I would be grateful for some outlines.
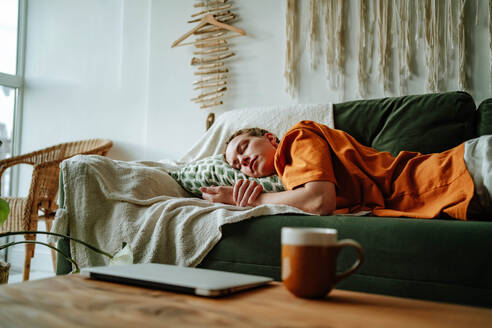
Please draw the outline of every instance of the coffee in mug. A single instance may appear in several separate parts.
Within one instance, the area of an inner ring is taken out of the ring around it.
[[[282,254],[281,255],[282,261],[281,265],[282,275],[282,280],[286,288],[296,296],[304,298],[321,298],[328,294],[336,284],[356,271],[359,267],[363,259],[362,247],[354,240],[346,239],[339,241],[337,239],[337,230],[324,228],[305,228],[283,227],[281,231]],[[341,248],[347,246],[354,247],[358,253],[358,258],[351,268],[340,274],[336,273],[337,258]]]

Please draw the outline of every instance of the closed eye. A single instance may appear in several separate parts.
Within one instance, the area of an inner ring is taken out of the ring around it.
[[[249,140],[245,140],[240,143],[239,144],[236,149],[236,156],[240,154],[243,154],[247,147],[249,143]],[[241,168],[241,164],[238,159],[235,159],[232,164],[232,167],[235,169],[240,170]]]
[[[241,143],[239,153],[242,154],[243,154],[246,149],[247,148],[249,144],[249,140],[245,140]]]

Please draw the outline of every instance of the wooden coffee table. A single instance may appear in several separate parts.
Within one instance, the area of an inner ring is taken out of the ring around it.
[[[78,275],[69,275],[10,285],[1,285],[0,290],[0,327],[198,327],[379,327],[492,327],[492,309],[480,308],[414,300],[338,290],[334,290],[327,298],[320,300],[307,300],[294,297],[279,283],[222,298],[214,299],[91,280]]]

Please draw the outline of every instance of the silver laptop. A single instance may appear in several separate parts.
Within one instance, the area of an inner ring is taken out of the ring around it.
[[[194,268],[171,265],[150,263],[146,264],[138,264],[106,266],[82,268],[81,274],[92,279],[135,285],[143,287],[195,294],[195,295],[215,297],[222,296],[267,284],[274,279],[267,277],[234,273],[205,269]]]

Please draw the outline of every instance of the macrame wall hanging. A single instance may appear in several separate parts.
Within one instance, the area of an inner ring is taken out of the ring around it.
[[[492,57],[492,1],[490,0],[489,1],[489,17],[488,15],[489,21],[489,38],[490,54],[491,59]],[[490,89],[492,92],[492,60],[490,60]]]
[[[297,84],[298,80],[297,73],[297,58],[296,54],[297,46],[297,39],[296,30],[297,32],[298,5],[297,0],[287,0],[286,23],[286,36],[287,40],[286,49],[286,56],[285,71],[284,75],[287,82],[286,90],[289,95],[294,96],[296,91],[298,87]]]
[[[372,74],[376,74],[385,93],[406,94],[410,77],[418,73],[415,66],[418,54],[422,54],[426,76],[425,90],[429,92],[445,91],[447,81],[456,76],[460,89],[469,90],[468,72],[470,61],[467,57],[466,30],[473,23],[464,21],[472,15],[467,12],[475,8],[474,24],[479,25],[479,0],[475,0],[474,7],[468,4],[471,0],[360,0],[352,6],[358,6],[359,25],[358,29],[357,70],[358,91],[361,97],[367,97]],[[303,38],[298,12],[302,11],[299,7],[304,3],[308,4],[307,39],[309,50],[310,68],[315,69],[323,52],[318,50],[323,47],[328,84],[343,93],[344,89],[345,66],[348,18],[346,10],[347,2],[343,0],[312,0],[308,2],[287,0],[286,24],[287,38],[286,67],[285,72],[287,91],[290,95],[296,95],[299,76],[298,59],[295,55],[301,45],[298,41]],[[492,1],[488,0],[488,18],[490,39],[490,55],[492,59]],[[396,63],[398,83],[393,82],[392,62]],[[490,87],[492,91],[492,60],[490,60]],[[325,33],[323,37],[319,35],[320,31]],[[351,22],[351,29],[356,25]],[[302,35],[296,36],[296,31]]]
[[[193,5],[197,12],[191,15],[191,19],[187,23],[196,24],[195,27],[175,41],[170,47],[189,45],[193,45],[195,49],[190,64],[196,68],[195,74],[198,79],[192,83],[194,89],[198,94],[190,100],[199,104],[202,109],[215,107],[223,104],[223,98],[228,88],[227,83],[228,74],[230,69],[227,65],[229,57],[230,58],[236,55],[232,50],[232,45],[226,40],[239,36],[246,35],[245,31],[235,26],[231,25],[239,16],[232,11],[232,3],[227,0],[200,0]],[[214,117],[212,112],[207,119],[207,128],[213,123]],[[189,42],[182,42],[193,34],[196,40]]]

